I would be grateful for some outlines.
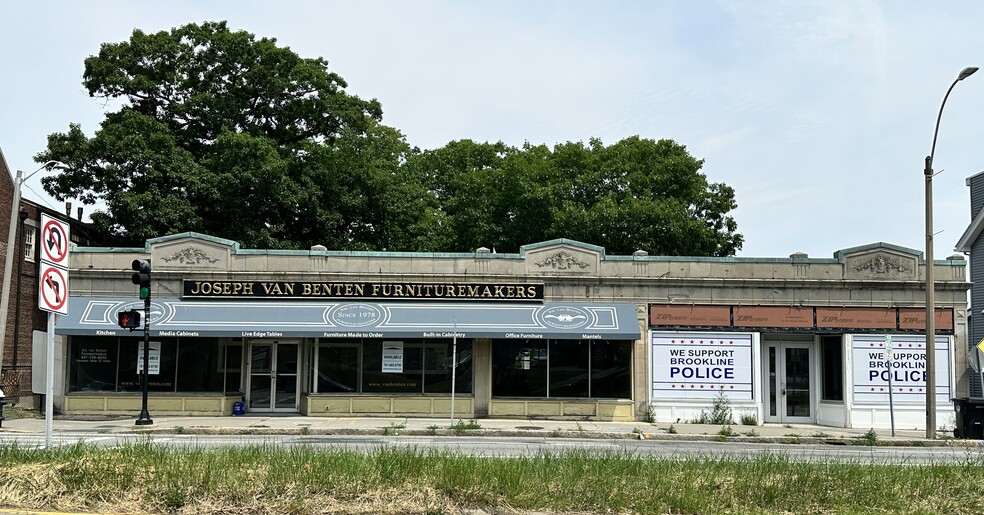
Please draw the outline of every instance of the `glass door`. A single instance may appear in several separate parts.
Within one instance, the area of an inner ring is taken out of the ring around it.
[[[297,411],[299,395],[300,376],[298,367],[299,349],[299,341],[251,341],[249,347],[249,363],[248,408],[252,411]]]
[[[798,343],[767,343],[763,356],[764,364],[763,368],[766,372],[765,412],[765,422],[780,423],[814,423],[813,412],[812,374],[814,356],[812,344]]]

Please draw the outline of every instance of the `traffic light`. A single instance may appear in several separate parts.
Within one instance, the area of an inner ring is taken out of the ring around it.
[[[118,324],[121,328],[133,330],[140,327],[141,321],[141,315],[139,311],[134,309],[124,311],[120,311],[118,314]]]
[[[131,278],[133,284],[139,285],[139,298],[145,300],[150,298],[151,294],[151,265],[149,260],[133,260],[131,267],[134,272]]]

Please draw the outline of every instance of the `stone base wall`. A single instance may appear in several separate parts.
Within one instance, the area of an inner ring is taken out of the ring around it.
[[[301,402],[302,413],[311,416],[363,416],[438,417],[451,416],[451,396],[354,396],[327,394],[311,394],[303,397]],[[470,396],[456,396],[454,402],[454,412],[457,417],[474,418],[474,397]]]
[[[233,403],[241,400],[241,395],[228,396],[219,394],[213,395],[202,394],[176,395],[156,395],[152,393],[148,397],[148,411],[152,417],[157,415],[180,416],[223,416],[232,414]],[[137,393],[107,394],[73,394],[65,395],[63,410],[65,414],[74,415],[131,415],[136,416],[140,413],[142,405],[142,394]]]
[[[489,416],[495,418],[523,418],[563,420],[615,421],[634,421],[634,403],[630,400],[532,400],[520,399],[512,400],[492,399],[490,403]]]

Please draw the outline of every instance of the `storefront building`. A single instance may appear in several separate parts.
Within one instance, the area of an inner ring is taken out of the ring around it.
[[[241,249],[236,242],[188,232],[149,240],[144,248],[72,248],[69,315],[57,319],[62,374],[55,405],[72,414],[136,414],[141,407],[142,331],[130,332],[117,326],[117,313],[143,306],[130,279],[132,260],[148,259],[153,263],[150,323],[149,410],[154,415],[230,414],[233,402],[244,401],[249,412],[286,412],[317,416],[442,416],[481,417],[687,421],[710,409],[717,397],[726,396],[736,413],[764,422],[807,422],[842,427],[888,427],[888,382],[892,382],[897,427],[925,426],[925,344],[921,254],[884,243],[844,250],[830,258],[696,258],[606,255],[604,248],[564,239],[526,245],[516,254],[495,254],[486,249],[458,254],[265,250]],[[940,427],[954,423],[950,397],[968,387],[966,350],[966,283],[963,260],[937,261],[937,385]],[[885,344],[894,344],[893,368],[886,368]]]

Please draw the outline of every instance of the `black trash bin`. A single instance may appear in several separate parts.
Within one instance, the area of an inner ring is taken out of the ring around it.
[[[954,404],[956,413],[956,422],[954,430],[955,438],[984,439],[984,398],[952,398]]]

